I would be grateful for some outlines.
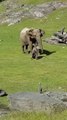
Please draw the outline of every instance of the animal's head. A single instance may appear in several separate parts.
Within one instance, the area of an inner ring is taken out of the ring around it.
[[[41,37],[45,34],[45,33],[46,32],[41,29],[33,29],[32,34],[33,36],[37,38],[38,36]]]
[[[28,36],[32,39],[37,39],[38,36],[39,38],[43,36],[45,33],[46,32],[41,29],[34,29],[32,28],[27,31]]]

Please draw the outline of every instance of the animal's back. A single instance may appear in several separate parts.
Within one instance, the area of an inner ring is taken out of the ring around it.
[[[26,33],[29,29],[30,28],[25,28],[21,30],[20,35],[20,39],[23,39],[26,35]]]
[[[27,30],[28,32],[29,28],[24,28],[23,30],[22,28],[21,34],[24,33],[26,33]]]
[[[20,38],[21,44],[28,44],[27,37],[28,37],[26,33],[29,29],[30,28],[25,28],[21,30],[20,34]]]

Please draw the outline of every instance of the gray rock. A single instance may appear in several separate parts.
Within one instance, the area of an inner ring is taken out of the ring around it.
[[[64,31],[65,28],[63,28],[63,29],[59,31],[54,33],[54,34],[51,38],[47,38],[45,41],[48,43],[52,44],[56,44],[60,43],[67,44],[67,32]]]
[[[25,92],[27,93],[23,92],[22,93],[18,93],[14,94],[8,96],[8,98],[10,102],[10,108],[22,111],[42,111],[49,114],[53,112],[60,112],[66,109],[67,109],[67,100],[65,102],[62,98],[66,97],[67,98],[67,93],[63,92],[64,93],[58,92],[46,92],[42,94],[38,93],[30,92]]]
[[[62,7],[67,7],[67,3],[59,2],[50,2],[43,4],[45,3],[37,5],[34,5],[30,4],[32,5],[17,4],[16,1],[12,1],[6,0],[8,1],[5,1],[2,3],[3,7],[7,8],[6,9],[4,13],[3,11],[0,15],[0,22],[1,24],[6,23],[11,24],[12,23],[16,24],[14,23],[18,23],[18,19],[20,21],[24,18],[40,18],[45,17],[50,13],[55,10]]]

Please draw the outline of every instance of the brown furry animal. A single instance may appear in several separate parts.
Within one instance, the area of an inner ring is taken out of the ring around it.
[[[42,53],[43,51],[43,47],[41,38],[44,34],[45,32],[43,30],[39,29],[27,28],[25,28],[21,31],[20,36],[21,44],[23,52],[26,52],[26,50],[31,52],[33,47],[33,44],[37,44],[35,43],[38,42],[38,46],[40,47]]]
[[[32,58],[34,59],[38,59],[39,50],[39,46],[34,45],[32,51]]]

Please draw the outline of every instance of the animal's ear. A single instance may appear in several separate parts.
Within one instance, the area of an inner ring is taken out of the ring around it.
[[[45,33],[45,31],[44,31],[40,29],[39,28],[40,36],[41,38]]]
[[[34,35],[33,34],[33,29],[29,29],[31,30],[27,31],[27,34],[30,36]]]
[[[40,34],[42,30],[40,28],[39,30]]]

